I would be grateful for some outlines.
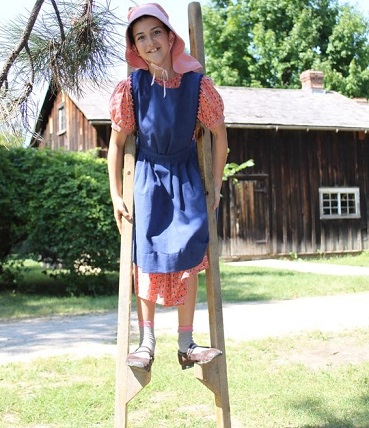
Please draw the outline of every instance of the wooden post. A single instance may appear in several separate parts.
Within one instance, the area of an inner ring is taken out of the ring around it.
[[[214,201],[211,150],[211,138],[209,130],[204,129],[198,141],[198,155],[200,168],[207,196],[207,204],[210,240],[208,251],[209,267],[206,272],[206,279],[210,334],[211,346],[221,350],[224,354],[209,364],[203,365],[195,365],[195,376],[214,393],[217,412],[217,428],[231,428],[227,372],[224,334],[221,291],[216,214],[212,208]],[[203,72],[205,72],[205,62],[201,6],[199,2],[191,2],[188,7],[190,40],[191,54],[198,59],[203,66]]]
[[[132,242],[133,224],[123,218],[122,223],[122,229],[120,255],[119,291],[118,306],[117,354],[116,365],[115,417],[114,428],[126,428],[128,415],[128,402],[142,390],[151,380],[151,372],[141,372],[133,369],[125,364],[129,350],[130,340],[130,327],[132,292]],[[124,201],[129,212],[133,214],[133,188],[135,164],[135,137],[132,135],[127,138],[125,146],[123,177],[123,193]]]

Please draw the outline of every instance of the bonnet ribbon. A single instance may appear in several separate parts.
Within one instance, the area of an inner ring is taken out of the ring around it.
[[[168,71],[163,68],[153,63],[151,63],[151,65],[154,69],[155,70],[161,71],[161,80],[163,81],[164,93],[163,97],[165,98],[166,96],[166,83],[168,80]],[[151,86],[154,84],[155,80],[155,74],[154,72],[151,84]]]

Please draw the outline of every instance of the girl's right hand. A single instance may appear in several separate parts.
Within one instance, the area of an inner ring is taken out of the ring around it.
[[[122,198],[118,197],[116,198],[115,198],[113,202],[114,208],[114,216],[120,233],[122,233],[122,226],[123,216],[128,222],[132,223],[132,216],[128,211],[126,206]]]

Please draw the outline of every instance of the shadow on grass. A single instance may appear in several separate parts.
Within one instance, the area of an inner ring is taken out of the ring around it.
[[[347,416],[338,417],[334,415],[330,414],[329,407],[323,401],[315,399],[306,400],[296,406],[297,410],[314,415],[325,422],[321,424],[314,424],[302,425],[301,428],[369,428],[369,409],[368,405],[369,401],[369,394],[357,398],[357,409],[361,409],[354,415],[345,414]]]

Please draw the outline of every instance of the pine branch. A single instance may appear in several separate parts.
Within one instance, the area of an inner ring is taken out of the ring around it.
[[[35,110],[32,100],[33,89],[38,85],[47,83],[53,91],[62,89],[77,96],[81,95],[84,87],[102,85],[109,74],[109,70],[121,57],[120,53],[123,49],[123,32],[119,28],[125,24],[110,11],[110,1],[106,0],[106,7],[93,0],[66,1],[50,0],[51,8],[41,11],[42,6],[48,4],[43,0],[37,0],[29,17],[25,20],[22,16],[6,27],[0,29],[0,37],[5,40],[3,52],[10,51],[0,75],[0,128],[13,127],[14,122],[18,122],[17,129],[24,127],[29,133],[29,113]],[[14,40],[20,40],[13,50],[12,45]]]
[[[8,83],[8,75],[11,68],[17,58],[21,52],[25,47],[38,17],[38,15],[45,0],[37,0],[33,8],[29,19],[21,39],[18,44],[13,51],[4,65],[0,77],[0,90],[5,82]]]

